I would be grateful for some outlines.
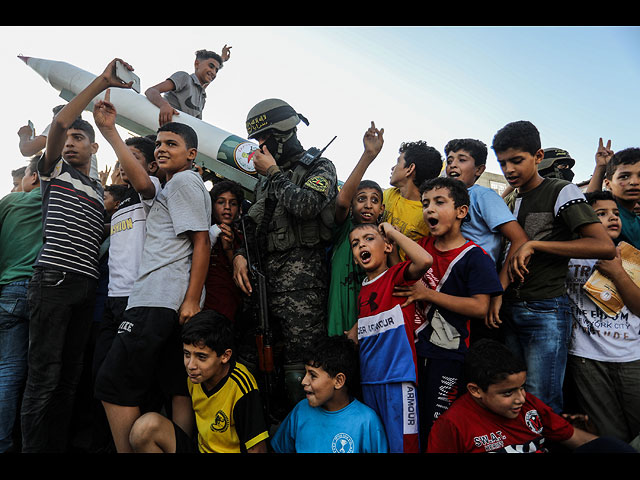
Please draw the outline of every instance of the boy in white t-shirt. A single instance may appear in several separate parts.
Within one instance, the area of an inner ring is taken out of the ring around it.
[[[111,216],[110,228],[108,293],[101,328],[96,341],[96,349],[94,355],[93,372],[95,376],[122,321],[127,302],[137,276],[146,234],[146,217],[161,187],[159,179],[155,175],[159,167],[154,157],[155,143],[148,137],[132,137],[123,141],[115,127],[116,109],[110,102],[110,93],[107,89],[104,101],[97,102],[93,112],[95,124],[113,149],[118,159],[121,178],[125,181],[128,192],[119,202],[118,206]]]
[[[573,325],[569,352],[567,377],[571,379],[579,408],[587,414],[600,435],[610,436],[629,442],[640,433],[640,289],[624,270],[619,251],[613,260],[571,259],[567,279],[567,289],[570,300]],[[600,310],[587,294],[583,287],[595,268],[612,280],[624,303],[622,310],[614,317],[610,317]],[[614,242],[618,239],[621,231],[621,223],[616,202],[608,190],[585,194],[586,198]]]

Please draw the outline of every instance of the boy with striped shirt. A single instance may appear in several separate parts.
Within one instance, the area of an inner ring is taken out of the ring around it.
[[[38,164],[43,200],[43,244],[34,266],[34,274],[29,286],[30,323],[27,382],[22,405],[23,452],[46,452],[65,451],[68,439],[68,428],[76,389],[83,366],[83,356],[91,326],[98,276],[98,254],[104,234],[104,216],[103,189],[100,182],[90,177],[91,157],[98,150],[92,126],[78,117],[92,99],[109,87],[130,87],[115,76],[115,60],[54,117],[47,140],[46,149]]]

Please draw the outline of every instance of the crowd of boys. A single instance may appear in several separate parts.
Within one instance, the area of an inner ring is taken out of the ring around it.
[[[614,151],[600,139],[594,173],[584,192],[570,180],[571,157],[560,149],[542,149],[538,129],[528,121],[510,122],[496,133],[491,146],[511,191],[506,197],[476,183],[486,167],[487,145],[476,139],[451,139],[441,153],[424,141],[402,143],[386,190],[365,175],[384,145],[384,130],[372,123],[363,136],[364,152],[339,190],[334,164],[315,150],[305,150],[296,137],[297,124],[308,121],[284,101],[272,98],[256,105],[247,116],[247,135],[260,144],[252,157],[260,178],[255,192],[246,192],[234,181],[217,179],[209,191],[195,163],[199,143],[194,129],[173,119],[182,112],[201,118],[206,89],[231,55],[225,44],[222,55],[198,50],[193,74],[178,72],[144,93],[159,110],[159,128],[153,136],[122,139],[115,127],[117,110],[110,100],[110,88],[131,88],[115,76],[115,59],[79,94],[56,112],[37,155],[16,176],[14,191],[0,200],[0,452],[73,452],[81,428],[90,431],[89,452],[238,453],[425,453],[518,452],[637,452],[640,445],[640,289],[624,253],[640,248],[640,147]],[[98,146],[92,126],[80,117],[83,110],[100,94],[92,109],[95,124],[119,162],[110,183],[91,172]],[[583,288],[596,271],[611,281],[599,300],[618,294],[622,307],[609,313]]]

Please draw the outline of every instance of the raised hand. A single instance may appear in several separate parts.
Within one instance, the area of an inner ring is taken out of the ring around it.
[[[598,148],[595,155],[596,166],[606,166],[614,153],[611,149],[611,139],[608,140],[606,146],[603,144],[603,140],[604,139],[600,138]]]
[[[115,128],[117,111],[114,106],[110,101],[110,89],[106,89],[104,100],[100,100],[95,103],[93,111],[94,122],[101,131],[105,129]]]
[[[131,88],[133,84],[133,81],[125,82],[118,78],[116,74],[116,62],[120,62],[127,70],[134,71],[133,67],[119,58],[115,58],[108,64],[101,76],[107,82],[108,86],[120,88]]]
[[[225,44],[222,50],[221,57],[223,61],[224,62],[228,61],[230,57],[231,53],[230,51],[232,47],[228,46]]]
[[[371,127],[365,132],[363,140],[365,152],[371,153],[374,157],[378,155],[382,148],[384,143],[383,135],[384,133],[384,128],[378,130],[375,126],[375,124],[372,120]]]

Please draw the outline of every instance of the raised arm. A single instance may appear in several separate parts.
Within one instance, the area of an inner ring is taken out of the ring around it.
[[[124,83],[115,75],[115,67],[116,61],[121,61],[124,66],[130,70],[134,70],[131,66],[124,62],[118,59],[114,59],[108,64],[103,73],[99,75],[83,90],[77,95],[56,114],[52,122],[47,139],[46,148],[44,158],[43,171],[47,171],[51,169],[62,153],[66,138],[66,132],[88,104],[100,93],[110,87],[127,88],[131,88],[132,82]]]
[[[110,103],[110,90],[107,89],[104,100],[97,102],[94,107],[93,114],[95,123],[102,134],[112,147],[122,168],[125,172],[133,188],[146,199],[154,198],[156,189],[146,170],[135,157],[130,149],[122,139],[117,131],[115,121],[117,113],[114,105]]]
[[[46,145],[47,137],[42,135],[37,135],[32,138],[32,131],[30,126],[26,125],[18,129],[19,143],[19,149],[22,155],[26,157],[31,157],[44,149]]]
[[[594,192],[601,191],[602,189],[604,179],[607,165],[614,153],[611,149],[611,139],[608,140],[606,146],[602,143],[604,139],[600,138],[598,148],[595,155],[595,165],[593,173],[585,192]]]
[[[221,54],[222,61],[226,63],[230,58],[231,54],[231,49],[232,47],[225,44],[222,49]]]
[[[364,146],[364,151],[360,159],[347,179],[344,183],[336,198],[336,207],[335,220],[337,224],[342,224],[347,217],[350,209],[352,200],[363,177],[367,169],[380,152],[384,142],[383,136],[384,129],[377,129],[374,122],[372,120],[371,127],[365,132],[363,140]]]
[[[417,243],[406,236],[387,222],[383,222],[379,227],[381,233],[405,252],[406,258],[412,262],[407,268],[405,275],[406,280],[416,280],[422,277],[426,271],[430,268],[433,262],[432,256],[423,248]]]

